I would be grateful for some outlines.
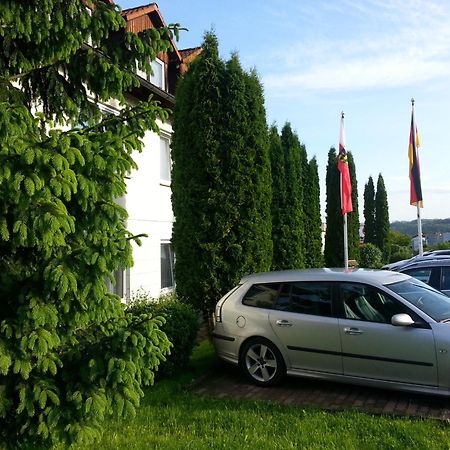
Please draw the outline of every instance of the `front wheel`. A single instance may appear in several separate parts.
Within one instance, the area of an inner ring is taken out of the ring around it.
[[[254,338],[245,343],[241,355],[241,366],[246,376],[254,383],[260,386],[272,386],[279,382],[285,374],[286,370],[285,364],[282,356],[276,346],[266,339],[262,338]]]

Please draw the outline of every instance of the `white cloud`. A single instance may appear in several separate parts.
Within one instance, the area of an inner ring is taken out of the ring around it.
[[[314,27],[313,23],[304,23],[306,40],[289,45],[281,55],[279,49],[272,55],[277,62],[276,69],[267,70],[263,80],[266,90],[270,90],[272,95],[291,93],[296,90],[354,90],[379,87],[392,87],[405,86],[450,76],[450,3],[437,1],[423,1],[419,0],[408,2],[393,0],[376,0],[364,1],[342,0],[331,5],[327,2],[318,2],[317,6],[324,14],[331,11],[336,16],[335,20],[350,20],[358,24],[338,34],[326,35],[308,27]]]

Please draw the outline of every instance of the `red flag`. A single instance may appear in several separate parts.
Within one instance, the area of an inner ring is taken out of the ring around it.
[[[418,150],[420,146],[419,137],[414,118],[414,106],[413,106],[411,118],[411,124],[409,146],[409,166],[410,188],[410,205],[416,205],[419,203],[419,207],[423,207],[423,201],[421,184],[420,169]]]
[[[345,146],[344,114],[342,112],[341,120],[340,135],[339,144],[338,165],[338,169],[340,173],[341,206],[343,216],[348,213],[353,211],[351,194],[352,196],[352,189],[350,176],[348,162],[348,158]]]

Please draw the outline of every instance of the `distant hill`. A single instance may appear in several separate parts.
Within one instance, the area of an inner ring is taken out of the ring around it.
[[[440,232],[450,232],[450,218],[445,219],[422,219],[422,231],[424,235]],[[408,235],[412,237],[417,236],[417,223],[416,219],[411,221],[395,221],[390,224],[391,229]]]

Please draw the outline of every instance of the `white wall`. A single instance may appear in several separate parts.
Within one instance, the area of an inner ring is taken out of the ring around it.
[[[160,251],[161,241],[170,241],[172,232],[173,216],[171,204],[171,189],[169,183],[161,183],[160,174],[160,136],[152,132],[147,132],[144,138],[144,150],[140,154],[136,152],[133,156],[138,166],[138,170],[133,171],[127,183],[126,208],[129,216],[127,224],[128,230],[134,234],[146,233],[149,237],[141,239],[142,243],[140,247],[133,243],[133,252],[134,266],[130,269],[128,290],[132,294],[141,288],[154,297],[160,296],[161,290]],[[172,132],[171,125],[158,122],[159,127],[164,134],[170,137]]]

